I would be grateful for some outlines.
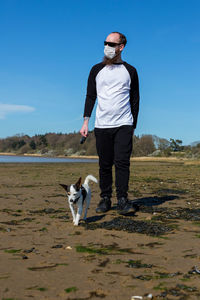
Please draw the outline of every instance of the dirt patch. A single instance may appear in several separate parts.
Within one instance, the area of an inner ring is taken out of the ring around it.
[[[198,164],[188,164],[178,161],[152,161],[135,161],[131,163],[131,168],[129,190],[129,199],[139,206],[139,211],[123,216],[119,216],[116,211],[116,198],[114,190],[112,201],[112,209],[106,214],[96,215],[95,209],[100,199],[98,185],[91,183],[92,199],[86,223],[82,219],[80,227],[74,227],[67,200],[59,183],[75,183],[80,176],[84,179],[89,173],[98,178],[98,164],[71,163],[55,164],[0,164],[1,177],[0,188],[0,257],[1,261],[0,280],[0,299],[69,299],[73,300],[84,299],[103,299],[114,300],[130,299],[135,295],[142,296],[145,300],[150,293],[156,299],[199,299],[200,295],[199,281],[200,277],[199,247],[200,235],[200,169]]]

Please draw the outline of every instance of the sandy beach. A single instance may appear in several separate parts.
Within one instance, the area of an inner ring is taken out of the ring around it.
[[[143,299],[150,299],[150,295],[155,299],[200,299],[200,270],[200,256],[199,252],[200,236],[200,165],[195,162],[188,163],[182,160],[170,161],[143,161],[136,160],[131,162],[131,169],[129,189],[129,199],[139,205],[139,211],[135,213],[130,213],[126,216],[119,216],[116,211],[116,198],[114,192],[112,201],[113,205],[112,210],[105,214],[96,215],[95,209],[99,200],[99,186],[91,181],[92,197],[87,222],[81,221],[80,226],[76,227],[72,226],[72,219],[64,192],[58,183],[73,184],[80,176],[84,179],[86,175],[91,174],[98,178],[98,163],[26,164],[0,164],[1,179],[0,186],[0,299],[44,299],[53,300],[57,299],[80,300],[92,299],[129,300],[134,296],[139,296]]]

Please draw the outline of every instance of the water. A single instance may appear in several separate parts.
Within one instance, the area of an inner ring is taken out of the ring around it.
[[[77,158],[60,158],[44,157],[26,156],[14,156],[4,155],[0,155],[0,163],[68,163],[75,162],[80,163],[78,162],[91,163],[99,161],[97,159]]]

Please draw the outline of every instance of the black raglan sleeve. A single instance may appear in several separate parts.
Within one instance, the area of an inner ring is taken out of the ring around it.
[[[136,128],[138,116],[139,108],[139,102],[140,98],[139,91],[139,82],[138,75],[136,70],[136,68],[132,79],[131,80],[130,100],[131,105],[131,109],[134,121],[133,123],[133,127]]]
[[[133,128],[135,129],[137,125],[138,114],[139,110],[139,102],[140,98],[139,91],[139,81],[137,71],[134,67],[126,63],[124,63],[124,64],[127,69],[129,73],[131,78],[130,93],[130,100],[131,110],[133,117]]]
[[[102,63],[100,63],[96,65],[92,67],[92,68],[89,75],[87,85],[87,92],[85,101],[84,114],[83,116],[86,117],[90,117],[97,97],[96,84],[96,77],[98,73],[104,66]]]

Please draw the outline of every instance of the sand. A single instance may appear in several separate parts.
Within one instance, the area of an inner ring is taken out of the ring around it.
[[[95,209],[99,200],[99,186],[91,181],[92,199],[87,223],[82,222],[77,228],[72,225],[72,219],[64,192],[59,183],[74,183],[81,175],[84,179],[86,175],[91,174],[98,178],[98,163],[26,164],[0,164],[0,293],[1,299],[85,299],[129,300],[135,295],[140,296],[146,299],[149,294],[153,294],[153,299],[200,299],[200,275],[197,271],[200,266],[200,191],[199,187],[200,179],[200,166],[194,163],[187,164],[183,161],[172,162],[134,161],[131,165],[131,170],[129,190],[129,199],[138,203],[140,210],[135,214],[131,214],[120,218],[116,211],[116,198],[114,193],[112,210],[105,214],[96,215]]]

